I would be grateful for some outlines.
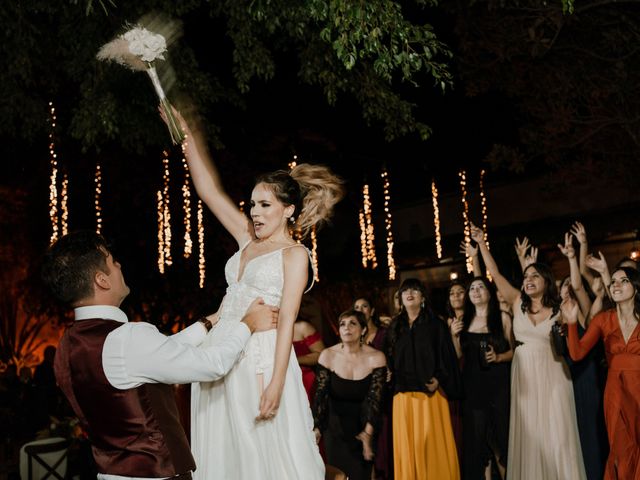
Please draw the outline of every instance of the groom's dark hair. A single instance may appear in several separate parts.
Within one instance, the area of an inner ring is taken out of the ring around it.
[[[106,261],[109,254],[108,244],[102,236],[92,231],[78,231],[62,237],[50,246],[45,256],[41,273],[43,281],[57,299],[67,305],[72,306],[81,300],[93,295],[93,279],[98,270],[110,274]]]

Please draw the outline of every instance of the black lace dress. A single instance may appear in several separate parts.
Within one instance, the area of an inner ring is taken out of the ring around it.
[[[360,380],[346,380],[319,364],[316,380],[316,393],[313,409],[315,427],[321,430],[324,442],[327,463],[340,469],[352,480],[370,480],[373,463],[365,461],[362,452],[362,443],[356,437],[364,428],[366,423],[370,423],[376,431],[380,415],[381,400],[386,377],[386,367],[375,368],[367,377]],[[376,445],[372,440],[371,445]]]
[[[498,345],[489,333],[472,333],[465,331],[461,333],[461,343],[464,364],[462,375],[465,397],[462,403],[462,424],[463,438],[462,479],[467,480],[477,480],[484,479],[484,469],[497,452],[500,463],[506,467],[509,431],[510,401],[510,362],[484,364],[480,361],[482,355],[480,342],[484,341],[493,346],[495,353],[503,353],[509,349],[509,343],[503,338]]]

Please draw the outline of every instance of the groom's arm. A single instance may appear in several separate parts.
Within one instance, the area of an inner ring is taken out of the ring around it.
[[[187,327],[175,334],[171,335],[171,338],[180,343],[187,345],[198,346],[203,342],[209,331],[218,323],[218,312],[199,319],[191,325]]]
[[[239,357],[251,335],[250,328],[241,321],[229,334],[220,345],[203,348],[178,342],[173,339],[160,333],[155,326],[147,323],[132,323],[123,325],[109,334],[103,348],[103,366],[106,377],[113,386],[120,389],[134,388],[144,383],[156,383],[177,384],[214,381],[223,377],[233,366]]]
[[[234,327],[221,343],[215,346],[202,348],[176,341],[172,335],[168,337],[160,333],[153,325],[146,323],[127,323],[113,331],[108,335],[103,348],[103,363],[105,375],[113,386],[120,389],[133,388],[145,383],[166,383],[171,384],[190,383],[198,381],[214,381],[226,375],[238,359],[253,331],[264,331],[277,327],[278,308],[266,305],[261,299],[256,299],[251,305],[240,323]],[[206,335],[204,326],[194,324],[190,328],[200,330],[202,335]]]

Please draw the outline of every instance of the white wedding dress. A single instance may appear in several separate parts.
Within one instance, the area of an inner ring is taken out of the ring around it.
[[[316,444],[308,398],[302,383],[302,374],[292,347],[283,391],[277,415],[271,420],[256,422],[261,394],[269,384],[273,371],[276,341],[276,329],[252,335],[239,361],[223,379],[215,382],[192,384],[191,399],[191,445],[197,468],[193,478],[198,480],[323,480],[325,471],[324,465]],[[204,342],[206,346],[223,343],[231,328],[241,320],[248,307],[255,298],[262,297],[267,305],[280,305],[284,281],[283,248],[257,257],[247,262],[243,272],[239,272],[241,254],[246,244],[227,261],[225,272],[228,288],[221,308],[219,322]]]

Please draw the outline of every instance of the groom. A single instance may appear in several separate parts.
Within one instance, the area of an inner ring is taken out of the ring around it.
[[[223,344],[213,347],[197,348],[217,320],[215,316],[204,317],[175,335],[165,336],[149,323],[128,321],[127,316],[119,307],[129,292],[119,264],[112,256],[103,237],[93,232],[78,232],[64,236],[51,246],[45,258],[42,274],[43,280],[59,300],[74,309],[75,322],[63,335],[55,359],[55,372],[57,381],[89,435],[99,473],[97,478],[104,480],[189,478],[196,466],[180,421],[171,384],[214,381],[224,376],[238,359],[252,332],[274,328],[279,309],[254,301],[241,322],[233,328]]]

